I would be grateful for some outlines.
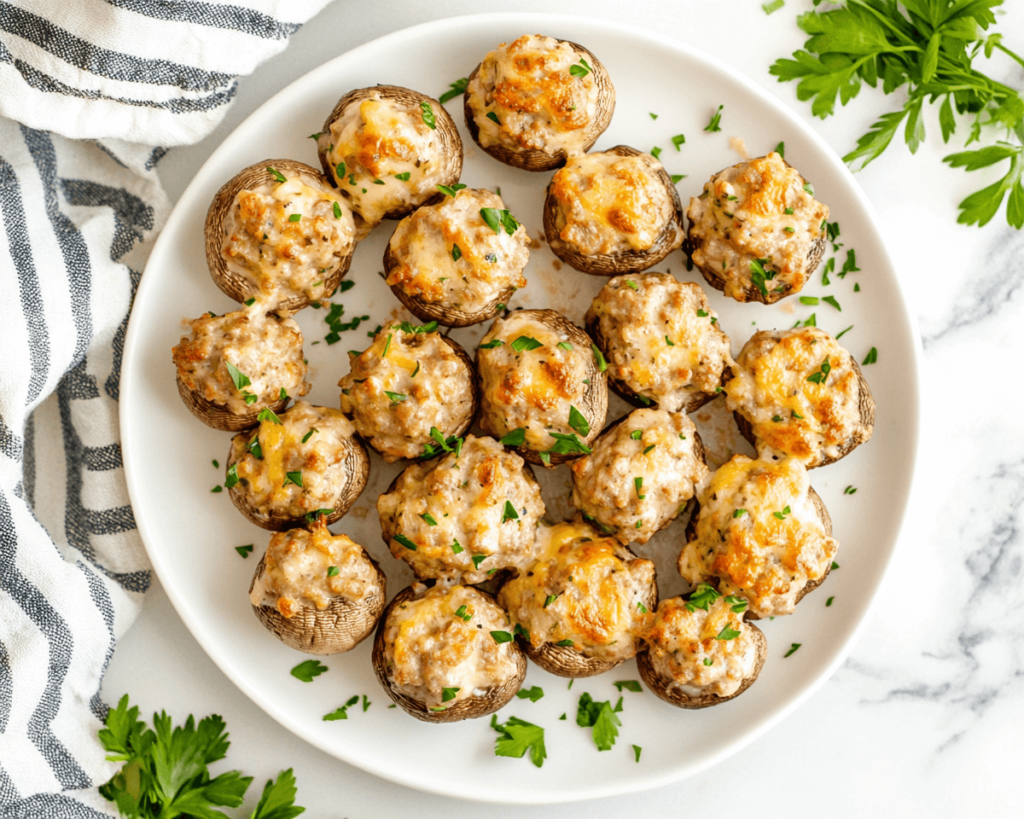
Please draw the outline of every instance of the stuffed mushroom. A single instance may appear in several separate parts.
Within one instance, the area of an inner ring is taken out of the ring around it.
[[[208,211],[205,230],[207,263],[214,281],[227,295],[239,302],[259,301],[276,312],[293,312],[334,292],[349,268],[356,241],[356,225],[350,207],[319,171],[296,161],[279,159],[263,161],[244,169],[218,191]]]
[[[421,327],[407,322],[391,321],[380,330],[366,351],[349,351],[351,371],[338,382],[341,388],[341,411],[351,418],[359,435],[388,461],[420,457],[437,439],[462,436],[473,422],[477,407],[477,392],[472,361],[459,343],[436,332],[436,322]]]
[[[719,326],[717,313],[710,307],[706,294],[696,283],[680,282],[668,273],[646,273],[633,276],[619,276],[609,280],[592,302],[585,319],[587,330],[607,359],[609,384],[622,397],[635,406],[655,406],[665,410],[692,412],[718,395],[730,361],[730,340]]]
[[[444,723],[485,716],[498,710],[511,700],[525,678],[527,660],[511,635],[508,615],[489,595],[473,587],[439,583],[431,588],[418,583],[400,592],[389,605],[378,627],[373,649],[372,660],[376,676],[390,698],[407,713],[425,722]]]
[[[608,276],[638,272],[652,267],[681,245],[684,238],[682,206],[675,186],[659,161],[652,156],[626,146],[617,146],[606,151],[574,156],[553,177],[548,187],[544,207],[544,225],[546,237],[552,252],[572,267],[585,273]]]
[[[468,436],[440,458],[410,465],[379,498],[377,505],[384,539],[394,556],[408,563],[419,579],[434,578],[457,580],[469,584],[482,582],[503,569],[521,569],[532,560],[537,526],[546,509],[532,471],[517,454],[508,451],[492,438]]]
[[[584,523],[563,523],[538,530],[537,561],[501,587],[497,600],[509,613],[514,631],[530,658],[545,670],[565,677],[584,677],[601,673],[636,655],[639,638],[658,602],[654,563],[638,558],[614,538],[604,537],[593,527]]]
[[[757,679],[766,658],[767,642],[762,631],[744,619],[746,601],[736,597],[723,597],[710,586],[702,585],[686,601],[678,597],[661,601],[652,623],[642,635],[643,645],[637,656],[638,671],[642,679],[657,696],[675,706],[690,709],[702,708],[722,703],[743,693]]]
[[[400,219],[420,206],[441,199],[438,187],[457,184],[462,169],[463,147],[455,122],[437,100],[406,88],[388,85],[353,90],[342,97],[326,120],[316,142],[323,170],[351,205],[353,211],[372,226],[384,219]]]
[[[727,407],[733,411],[740,430],[755,448],[761,458],[777,460],[789,456],[802,460],[807,468],[830,464],[843,457],[872,436],[875,406],[870,390],[855,359],[829,334],[813,326],[784,331],[762,331],[755,334],[744,346],[731,369],[732,377],[725,385]]]
[[[385,280],[402,303],[421,320],[435,320],[446,326],[461,327],[491,319],[509,303],[516,290],[527,285],[523,272],[529,257],[529,239],[525,229],[508,211],[499,195],[483,189],[459,189],[436,204],[422,207],[401,221],[392,236],[384,256]]]
[[[683,579],[692,584],[707,583],[715,585],[720,593],[744,598],[749,604],[749,619],[791,614],[802,597],[822,583],[830,569],[839,544],[832,537],[832,522],[820,497],[811,487],[806,469],[799,460],[791,457],[778,462],[755,460],[736,454],[714,474],[699,496],[699,505],[687,527],[687,541],[680,554],[678,565]]]
[[[172,352],[176,368],[179,394],[190,411],[207,425],[224,431],[238,431],[255,426],[264,410],[282,411],[290,398],[298,398],[308,393],[311,386],[306,380],[307,368],[303,358],[302,335],[296,322],[265,311],[258,305],[221,316],[210,313],[190,322],[191,334],[183,336]]]
[[[314,406],[305,401],[299,401],[281,416],[268,411],[258,428],[235,436],[228,456],[225,485],[235,506],[253,523],[267,529],[279,531],[300,525],[312,515],[323,515],[329,525],[345,515],[365,487],[369,471],[369,460],[365,449],[354,436],[354,426],[339,410]]]
[[[687,212],[689,225],[687,246],[693,263],[712,286],[740,302],[756,301],[769,304],[800,291],[819,263],[824,253],[829,208],[814,197],[813,190],[803,177],[776,152],[747,160],[717,173],[706,183],[700,196],[691,199]]]
[[[589,520],[624,544],[632,542],[644,544],[658,531],[669,525],[686,507],[708,478],[702,443],[692,421],[683,413],[671,413],[665,410],[641,409],[634,411],[601,434],[592,445],[592,453],[575,460],[571,465],[573,484],[570,502]]]
[[[296,529],[275,533],[255,572],[249,594],[253,610],[262,624],[285,644],[300,651],[315,654],[333,654],[350,650],[372,632],[384,608],[386,597],[386,578],[375,561],[357,544],[344,535],[334,535],[328,530],[323,516],[319,516],[309,529]]]
[[[510,43],[503,43],[487,55],[471,74],[464,100],[464,112],[467,126],[473,138],[487,153],[506,164],[529,171],[544,171],[561,167],[568,157],[588,151],[610,123],[615,104],[615,89],[603,64],[587,49],[577,44],[541,35],[524,35]]]
[[[528,461],[550,467],[590,452],[589,443],[598,435],[605,421],[608,398],[604,359],[583,330],[554,310],[522,310],[496,320],[479,345],[477,359],[481,390],[481,426],[489,434],[515,449]]]

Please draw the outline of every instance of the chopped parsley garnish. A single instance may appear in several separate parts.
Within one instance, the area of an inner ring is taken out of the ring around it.
[[[251,306],[255,303],[256,299],[254,297],[249,299],[245,300],[244,304],[247,306]]]
[[[257,416],[257,420],[262,423],[268,421],[278,425],[282,425],[281,420],[273,410],[268,407],[261,410]]]
[[[563,647],[571,647],[575,645],[574,641],[570,639],[565,639],[555,643],[556,646]]]
[[[311,682],[316,677],[326,672],[329,668],[322,664],[319,660],[311,659],[298,664],[290,672],[292,676],[303,682]]]
[[[524,688],[516,692],[516,697],[520,699],[528,699],[532,702],[536,702],[544,696],[544,693],[542,688],[538,686],[533,686],[528,689]]]
[[[710,585],[702,583],[698,585],[685,604],[686,609],[691,612],[695,612],[698,608],[708,612],[711,604],[721,597],[721,594]]]
[[[762,4],[762,8],[766,15],[770,15],[781,8],[785,5],[785,0],[771,0],[770,2]]]
[[[758,289],[764,297],[768,297],[768,291],[766,286],[766,282],[772,279],[777,275],[776,271],[767,270],[764,265],[770,262],[770,259],[755,259],[750,261],[749,265],[751,274],[751,281]]]
[[[748,607],[748,601],[745,599],[735,595],[731,595],[726,598],[726,602],[730,604],[732,613],[743,613]]]
[[[592,69],[585,59],[581,57],[578,64],[571,66],[569,70],[570,75],[578,78],[582,78],[591,73]]]
[[[720,125],[722,112],[725,105],[719,105],[716,111],[711,118],[708,124],[704,129],[707,132],[718,132],[722,130]]]
[[[842,308],[837,300],[834,296],[827,296],[822,298],[822,301],[829,304],[841,312]]]
[[[567,351],[572,351],[573,347],[571,343],[562,341],[564,342],[558,342],[557,347]]]
[[[500,439],[500,443],[506,446],[519,446],[524,444],[526,432],[525,428],[518,428],[513,430],[512,430]]]
[[[547,756],[544,740],[544,729],[513,716],[503,725],[498,723],[496,715],[492,715],[490,726],[501,735],[495,741],[495,755],[516,758],[522,758],[529,749],[531,762],[537,767],[542,767],[543,763]]]
[[[831,607],[832,604],[835,596],[831,596],[827,599],[826,603],[826,607]]]
[[[442,104],[458,96],[465,94],[468,87],[469,78],[461,78],[449,84],[449,90],[440,96],[439,100]]]
[[[807,327],[816,327],[816,314],[812,313],[808,318],[808,319],[802,322],[802,326]],[[801,326],[801,322],[798,321],[797,326]]]
[[[543,608],[547,608],[549,605],[557,600],[557,595],[548,595],[545,600],[544,605],[543,603]]]
[[[454,614],[465,622],[467,622],[471,619],[471,615],[467,611],[467,605],[460,605]]]
[[[664,337],[665,342],[667,346],[675,346],[675,343],[669,339],[669,338],[666,334]]]
[[[607,751],[613,747],[618,736],[618,728],[621,727],[621,722],[611,705],[609,701],[595,702],[588,693],[583,693],[580,698],[578,705],[576,723],[581,727],[592,729],[592,735],[595,745],[599,751]]]
[[[809,376],[806,381],[822,385],[826,384],[827,377],[831,369],[831,366],[829,362],[829,356],[826,356],[824,362],[820,365],[820,369]]]
[[[727,623],[715,638],[717,640],[722,640],[724,641],[731,640],[739,636],[740,632],[738,630],[731,628],[731,623]]]
[[[805,182],[803,185],[803,190],[812,196],[814,195],[814,191],[812,186],[808,183]]]
[[[409,181],[411,176],[411,172],[407,171],[397,174],[393,174],[394,178],[400,181]]]
[[[644,448],[643,455],[647,455],[648,454],[654,449],[656,445],[654,444],[650,444],[645,449]]]
[[[404,321],[398,324],[397,328],[404,333],[409,334],[422,334],[434,332],[440,326],[436,320],[423,325],[412,325],[410,322]]]
[[[442,690],[442,702],[448,702],[456,698],[457,694],[461,689],[460,687],[444,687]]]
[[[251,379],[229,362],[225,360],[225,364],[234,385],[237,390],[241,390],[245,387],[251,385]]]
[[[486,224],[496,233],[500,233],[500,229],[503,227],[508,235],[513,235],[520,225],[507,209],[481,208],[480,214]]]
[[[855,494],[857,491],[857,489],[851,485],[844,488],[844,494],[849,495]]]
[[[686,177],[686,175],[680,174],[674,174],[670,176],[672,184],[676,184]]]
[[[467,187],[466,185],[461,183],[455,183],[451,186],[443,185],[436,185],[436,188],[447,196],[456,197],[459,191]]]
[[[304,517],[307,523],[311,524],[315,522],[315,520],[321,516],[328,516],[334,513],[334,508],[322,508],[306,513]]]
[[[620,693],[624,690],[636,693],[642,693],[643,690],[640,683],[635,680],[626,680],[622,681],[615,681],[613,684]]]
[[[671,142],[675,147],[677,151],[681,151],[681,145],[686,143],[686,139],[684,134],[679,134],[671,137]]]
[[[496,113],[492,111],[487,113],[486,118],[491,120],[496,124],[500,125],[500,121]]]
[[[510,520],[519,520],[519,516],[515,508],[509,500],[506,500],[502,516],[502,524]]]
[[[457,539],[454,539],[451,545],[452,553],[457,554],[462,553],[464,550],[460,543],[459,543]]]
[[[571,405],[569,416],[569,426],[581,436],[585,438],[589,433],[591,428],[587,419],[575,406]]]
[[[407,549],[417,552],[417,548],[416,544],[403,534],[396,534],[393,538],[395,541]]]
[[[237,464],[232,463],[228,468],[226,474],[226,478],[224,486],[225,488],[230,489],[239,483],[239,479],[237,473]]]
[[[655,159],[659,158],[662,152],[662,148],[656,146],[651,149],[650,153]]]
[[[777,511],[773,512],[773,516],[780,520],[785,520],[787,516],[791,514],[790,506],[786,505],[781,512]]]
[[[344,162],[340,162],[336,165],[335,170],[336,175],[339,180],[345,179],[346,171],[346,165]],[[350,182],[351,185],[355,183]]]
[[[299,222],[303,216],[298,213],[294,213],[289,215],[289,222]]]
[[[630,434],[631,439],[636,440],[641,440],[642,436],[642,430],[633,430]]]
[[[462,256],[462,252],[457,244],[453,244],[451,252],[451,256],[453,260],[457,262]]]
[[[637,603],[637,607],[640,612],[640,613],[644,614],[648,613],[648,610],[642,602],[638,601]]]
[[[327,575],[330,577],[337,576],[340,571],[337,565],[333,565],[328,567],[327,571]]]
[[[747,510],[744,508],[738,508],[734,510],[732,517],[735,519],[745,514],[747,514]],[[775,416],[775,418],[782,419],[778,417],[780,416]]]
[[[436,519],[429,513],[423,513],[419,516],[430,526],[438,526]]]
[[[517,352],[531,351],[543,347],[544,345],[534,338],[526,336],[520,336],[511,342],[512,349]]]
[[[833,561],[831,564],[830,569],[833,570],[837,570],[841,567],[840,566],[837,562]]]
[[[390,400],[392,404],[397,404],[403,402],[408,399],[408,395],[400,393],[385,390],[384,392]]]
[[[836,341],[848,332],[853,329],[853,325],[851,325],[845,329],[835,336]]]
[[[653,121],[658,119],[658,115],[656,113],[650,112],[649,111],[649,115]]]
[[[302,471],[294,471],[292,472],[287,472],[286,477],[282,485],[285,486],[291,483],[299,487],[303,487]]]
[[[479,345],[480,349],[492,349],[502,345],[505,343],[500,339],[495,338],[488,342]]]
[[[347,709],[358,704],[359,700],[358,695],[354,695],[342,706],[322,717],[322,721],[330,721],[347,720]],[[367,705],[364,710],[366,710]]]
[[[820,301],[819,297],[807,296],[803,296],[799,298],[800,303],[806,305],[811,306],[818,305]]]
[[[422,111],[422,118],[424,123],[432,130],[436,130],[436,122],[434,112],[430,102],[425,100],[420,102],[420,107]]]
[[[635,491],[638,499],[641,500],[645,499],[646,495],[641,493],[641,489],[643,485],[643,477],[637,477],[634,478]]]
[[[860,268],[856,265],[856,257],[854,249],[848,249],[846,259],[841,270],[838,274],[840,278],[844,278],[849,273],[856,272],[860,272]]]
[[[513,637],[509,632],[500,630],[496,631],[491,631],[490,634],[496,643],[500,644],[512,641]]]
[[[549,435],[557,441],[547,452],[542,454],[560,454],[564,455],[569,454],[591,454],[591,448],[578,439],[575,434],[565,434],[549,432]]]
[[[878,359],[878,352],[876,348],[872,346],[869,352],[863,361],[861,365],[867,365],[876,363]]]
[[[266,166],[266,169],[271,175],[274,180],[280,183],[283,183],[287,181],[286,177],[276,169],[270,166]]]
[[[607,362],[601,350],[593,343],[591,343],[592,352],[598,364],[598,368],[600,372],[605,372],[607,369]]]
[[[711,658],[704,658],[703,663],[706,666],[712,666],[714,662],[715,661]]]
[[[254,546],[255,545],[251,544],[235,547],[235,549],[241,557],[246,558],[253,550]]]
[[[790,648],[783,657],[787,658],[793,654],[801,647],[802,643],[792,643]]]
[[[627,286],[631,288],[632,290],[636,291],[640,290],[637,284],[634,280],[628,279],[626,281]]]

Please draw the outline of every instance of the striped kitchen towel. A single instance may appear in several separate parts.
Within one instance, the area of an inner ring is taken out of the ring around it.
[[[134,620],[150,582],[150,570],[136,529],[124,481],[117,422],[119,372],[128,311],[149,247],[169,211],[155,168],[168,147],[199,141],[219,122],[235,94],[237,78],[286,47],[288,38],[329,0],[241,0],[245,5],[177,0],[0,0],[0,819],[28,817],[55,819],[117,815],[95,789],[116,771],[95,738],[107,708],[97,692],[118,638]]]

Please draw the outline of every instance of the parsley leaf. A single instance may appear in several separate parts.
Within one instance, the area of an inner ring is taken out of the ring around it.
[[[618,736],[618,728],[621,727],[621,722],[611,705],[610,701],[595,702],[589,693],[583,693],[579,699],[577,714],[577,726],[592,728],[592,736],[598,751],[607,751],[613,747]]]
[[[589,423],[586,418],[576,407],[571,405],[570,407],[569,422],[570,427],[574,430],[581,436],[585,438],[589,433],[591,428]]]
[[[721,116],[724,105],[719,105],[716,111],[711,118],[708,125],[703,129],[708,132],[717,132],[721,131],[720,123],[721,121]]]
[[[439,97],[439,101],[443,104],[456,97],[466,93],[468,86],[469,78],[461,78],[449,84],[449,90]]]
[[[492,715],[491,727],[501,735],[495,740],[495,756],[522,758],[528,749],[530,753],[530,760],[537,768],[542,767],[543,763],[547,756],[544,740],[544,729],[515,717],[511,716],[505,724],[498,724],[496,715]]]
[[[544,696],[544,693],[542,688],[538,686],[533,686],[528,689],[521,689],[517,691],[516,696],[521,699],[528,699],[532,702],[536,702]]]

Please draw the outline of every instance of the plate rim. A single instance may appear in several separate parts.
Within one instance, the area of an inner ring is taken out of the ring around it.
[[[447,17],[403,28],[367,41],[309,70],[261,103],[223,138],[182,192],[152,248],[144,274],[170,243],[170,228],[185,216],[179,205],[205,177],[207,168],[219,160],[229,139],[269,106],[315,75],[329,72],[336,64],[357,61],[363,53],[429,34],[433,31],[475,25],[526,24],[540,28],[547,25],[586,25],[651,41],[714,67],[774,110],[820,150],[824,159],[844,178],[878,239],[878,249],[894,275],[894,284],[910,337],[911,359],[907,364],[911,379],[904,400],[912,405],[909,448],[912,462],[908,481],[902,488],[896,533],[874,589],[870,592],[863,612],[832,660],[799,694],[729,745],[686,768],[662,773],[641,774],[603,787],[533,795],[528,788],[509,791],[499,800],[486,787],[453,790],[427,778],[410,781],[408,777],[360,762],[356,755],[340,756],[337,749],[315,738],[249,685],[244,676],[209,644],[204,625],[194,617],[184,596],[177,588],[161,583],[178,616],[207,655],[226,677],[267,715],[308,744],[345,763],[384,779],[416,790],[480,803],[532,805],[585,801],[656,789],[697,775],[749,746],[798,708],[832,677],[861,637],[878,596],[888,580],[891,564],[905,536],[912,493],[917,480],[921,456],[922,343],[917,319],[870,200],[839,156],[802,114],[737,69],[706,52],[661,33],[630,24],[590,16],[559,13],[495,12]],[[134,513],[140,493],[141,454],[138,458],[123,430],[131,428],[134,398],[133,360],[145,334],[134,307],[148,293],[150,277],[143,275],[133,302],[125,338],[121,369],[121,396],[118,416],[125,478]],[[151,530],[145,514],[135,514],[139,534],[158,579],[167,570],[158,550],[149,546]]]

